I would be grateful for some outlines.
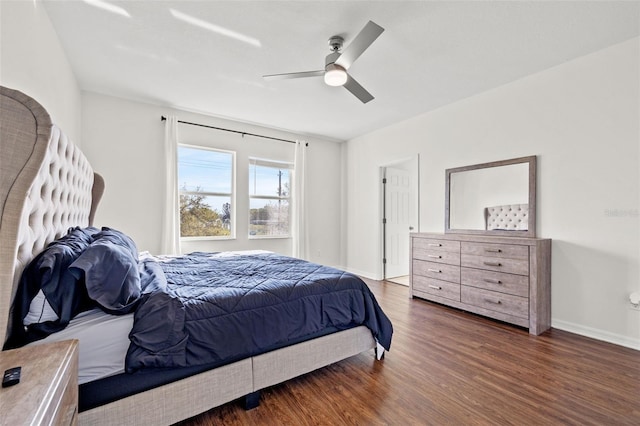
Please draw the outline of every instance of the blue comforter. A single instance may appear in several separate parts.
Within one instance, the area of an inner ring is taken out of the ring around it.
[[[360,325],[368,326],[377,341],[389,351],[393,327],[366,284],[357,276],[329,267],[271,253],[244,255],[226,255],[206,253],[193,253],[187,256],[144,265],[143,285],[153,285],[156,290],[145,294],[135,312],[133,329],[130,334],[131,342],[126,360],[126,371],[132,372],[145,367],[169,367],[190,366],[235,360],[264,352],[275,347],[329,330],[341,330]]]

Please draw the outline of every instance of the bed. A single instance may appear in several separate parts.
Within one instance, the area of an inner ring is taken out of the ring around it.
[[[513,204],[488,207],[484,208],[484,212],[485,230],[503,230],[524,231],[528,230],[528,218],[529,206],[526,202],[525,204]]]
[[[309,268],[325,288],[329,274],[355,287],[350,291],[363,293],[365,302],[357,297],[346,305],[365,303],[372,310],[357,315],[367,320],[344,319],[328,321],[328,325],[298,332],[294,328],[286,331],[290,338],[273,343],[256,337],[257,347],[209,360],[199,359],[195,364],[184,361],[200,350],[193,346],[178,353],[171,347],[169,360],[158,360],[145,344],[155,338],[106,345],[103,351],[127,352],[127,372],[99,371],[103,366],[94,366],[99,378],[81,380],[79,423],[84,424],[172,424],[238,398],[244,398],[248,409],[258,404],[260,390],[360,353],[370,351],[380,359],[391,340],[391,324],[361,285],[359,278],[347,273],[296,259],[262,252],[258,253],[196,253],[186,260],[180,258],[144,256],[144,263],[172,282],[171,271],[180,262],[208,262],[211,270],[230,263],[235,271],[253,269],[253,283],[240,286],[249,288],[237,304],[245,303],[255,291],[255,277],[271,265],[278,265],[272,274],[290,277],[296,290],[305,279],[298,275],[300,268]],[[23,328],[15,318],[21,318],[32,304],[24,305],[25,291],[32,303],[37,296],[48,298],[44,293],[24,290],[34,264],[70,235],[88,236],[87,245],[78,250],[74,263],[101,239],[111,245],[115,239],[127,237],[107,228],[92,228],[95,213],[105,186],[103,179],[95,173],[82,153],[51,120],[45,109],[33,99],[18,91],[0,87],[0,145],[1,149],[0,208],[0,335],[6,348],[16,330]],[[162,284],[159,291],[155,280],[145,294],[128,293],[114,301],[104,293],[96,297],[89,285],[78,300],[85,300],[87,292],[99,302],[102,309],[77,308],[85,302],[74,302],[73,309],[60,311],[52,300],[57,321],[64,324],[44,339],[33,339],[38,344],[55,339],[76,338],[83,335],[75,332],[89,323],[112,330],[133,330],[161,305],[179,303],[182,310],[205,290],[199,289],[180,302],[175,302],[176,287]],[[259,281],[261,292],[277,298],[271,290],[272,275]],[[89,282],[90,269],[78,267],[83,271],[64,265],[83,281]],[[178,347],[186,337],[170,333]],[[217,288],[220,280],[206,279],[206,284]],[[103,314],[105,305],[120,315]],[[138,352],[137,361],[129,361],[129,352]],[[84,338],[80,337],[80,355],[82,359]],[[344,304],[342,297],[331,296],[339,304]],[[254,328],[259,328],[260,320],[253,319]],[[136,251],[138,268],[143,262]],[[280,323],[289,324],[292,316]],[[211,303],[198,301],[200,307]],[[295,295],[295,290],[287,290],[287,294]],[[77,248],[75,239],[69,246]],[[301,315],[310,315],[314,308]],[[238,288],[224,291],[235,293]],[[165,340],[159,346],[168,347]]]

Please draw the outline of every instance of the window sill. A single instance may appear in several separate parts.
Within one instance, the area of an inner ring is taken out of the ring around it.
[[[203,236],[201,237],[180,237],[180,241],[183,242],[204,241],[217,241],[233,240],[237,239],[233,236],[218,237],[214,236]]]
[[[254,240],[273,239],[290,239],[291,237],[290,235],[282,236],[265,236],[249,235],[248,238],[250,240]]]

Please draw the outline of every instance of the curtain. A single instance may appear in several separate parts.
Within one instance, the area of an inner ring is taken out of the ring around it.
[[[292,252],[293,257],[304,259],[308,259],[308,234],[306,216],[305,182],[306,178],[306,156],[307,144],[303,141],[296,141],[295,148],[294,169],[292,187],[293,187],[292,230],[293,243]]]
[[[165,195],[164,212],[161,247],[161,254],[180,254],[180,226],[177,159],[178,131],[178,119],[174,116],[168,116],[166,120],[165,127],[164,153],[165,155]]]

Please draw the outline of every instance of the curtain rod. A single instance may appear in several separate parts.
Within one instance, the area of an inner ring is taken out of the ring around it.
[[[207,125],[197,123],[178,120],[178,123],[196,126],[208,128],[218,130],[235,133],[241,134],[242,136],[246,135],[268,139],[290,143],[297,143],[296,141],[278,138],[267,136],[246,132],[229,129],[223,128]],[[161,121],[166,121],[166,116],[161,116]],[[308,143],[305,143],[305,146],[308,146]]]

